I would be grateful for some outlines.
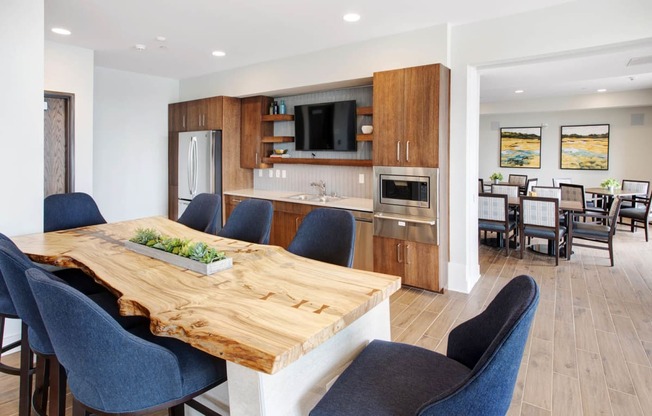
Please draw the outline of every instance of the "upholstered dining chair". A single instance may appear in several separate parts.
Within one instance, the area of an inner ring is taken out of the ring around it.
[[[218,236],[229,238],[260,244],[269,244],[271,226],[273,217],[273,206],[270,201],[255,199],[246,199],[237,204],[228,218],[224,227],[218,232]]]
[[[351,267],[354,255],[355,231],[355,221],[353,215],[348,211],[326,208],[318,208],[310,212],[305,216],[298,229],[296,234],[288,246],[288,251],[303,257],[347,267]]]
[[[532,188],[538,185],[538,178],[529,178],[525,189],[524,195],[529,195],[532,190]]]
[[[565,226],[560,225],[559,214],[559,200],[555,198],[549,198],[522,196],[520,202],[520,208],[521,218],[519,234],[520,236],[520,257],[523,258],[523,252],[525,248],[525,238],[539,238],[548,240],[552,247],[555,257],[555,265],[559,265],[559,254],[561,248],[568,245],[567,230]],[[570,250],[566,249],[566,258],[570,260]]]
[[[634,232],[636,228],[643,228],[645,232],[645,241],[648,242],[649,240],[648,236],[649,232],[650,212],[652,197],[643,198],[641,197],[637,197],[630,207],[625,207],[621,204],[619,216],[621,220],[619,223],[624,225],[623,218],[629,219],[630,222],[631,232]],[[622,198],[623,201],[628,200],[627,198]]]
[[[518,198],[519,194],[519,187],[516,185],[505,185],[491,184],[491,193],[498,194],[504,194],[511,198]]]
[[[622,182],[621,189],[624,191],[635,192],[639,195],[629,198],[623,199],[621,205],[621,209],[636,208],[642,208],[644,203],[640,201],[641,197],[645,198],[649,195],[650,183],[649,181],[637,180],[633,180],[623,179]]]
[[[427,416],[438,415],[490,416],[505,415],[509,407],[528,334],[540,298],[536,282],[529,276],[521,275],[508,282],[483,312],[453,329],[449,335],[446,355],[415,346],[400,343],[375,340],[370,343],[339,377],[331,388],[311,412],[309,416],[374,416],[407,415]]]
[[[517,224],[514,218],[510,218],[509,212],[508,199],[507,195],[502,194],[480,193],[478,199],[478,220],[479,232],[485,231],[494,232],[499,236],[503,236],[502,240],[505,242],[506,256],[509,256],[510,240],[512,238],[516,247],[516,236]],[[510,232],[512,235],[510,238]]]
[[[147,328],[138,328],[127,331],[102,309],[87,297],[69,286],[51,278],[38,269],[30,269],[26,275],[56,354],[68,375],[68,383],[73,396],[73,415],[104,414],[134,415],[173,407],[169,414],[183,414],[182,408],[185,403],[192,406],[194,397],[226,381],[226,366],[223,360],[209,355],[179,340],[152,335]]]
[[[572,179],[570,178],[552,178],[552,186],[555,187],[561,187],[559,186],[563,183],[570,184],[572,183]]]
[[[616,224],[621,205],[621,199],[617,196],[612,203],[608,215],[589,212],[573,214],[572,228],[569,233],[568,251],[572,250],[572,246],[577,246],[605,250],[609,252],[610,265],[614,267],[613,244],[613,236],[616,230]],[[575,220],[587,217],[596,218],[602,220],[601,223],[580,222]]]
[[[561,202],[561,188],[557,187],[541,186],[536,186],[532,188],[533,196],[551,198],[555,198]]]
[[[527,175],[514,174],[510,174],[508,177],[508,183],[512,185],[515,185],[519,187],[519,193],[521,193],[522,194],[525,190],[527,185],[528,177]]]
[[[478,193],[482,193],[485,192],[484,187],[484,180],[481,178],[479,178],[478,181]]]
[[[106,221],[100,212],[97,205],[91,196],[85,193],[77,192],[72,193],[56,194],[46,197],[44,201],[44,232],[48,232],[75,228],[106,223]]]
[[[203,193],[195,196],[181,216],[179,217],[178,222],[196,230],[215,235],[221,227],[221,196],[217,194]]]
[[[20,379],[21,399],[29,403],[29,396],[31,389],[32,381],[29,371],[33,351],[37,357],[37,375],[35,395],[35,407],[42,412],[49,403],[49,415],[63,415],[65,411],[65,374],[59,365],[35,302],[34,296],[24,276],[27,269],[36,267],[8,238],[0,239],[0,272],[1,273],[18,316],[24,324],[23,329],[27,334],[26,341],[21,348],[21,370]],[[131,328],[144,325],[148,320],[138,317],[120,317],[116,299],[107,291],[95,293],[83,294],[120,322],[123,326]],[[69,284],[57,276],[43,271],[64,284]],[[87,288],[86,284],[81,286],[82,290]],[[49,399],[46,391],[50,389]],[[49,373],[49,379],[44,378]]]

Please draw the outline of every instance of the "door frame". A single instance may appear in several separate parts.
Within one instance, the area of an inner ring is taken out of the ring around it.
[[[47,98],[63,99],[65,103],[65,122],[66,126],[65,141],[66,150],[65,159],[65,192],[67,193],[74,192],[74,177],[75,179],[74,170],[75,166],[74,159],[75,154],[74,147],[74,110],[75,106],[74,99],[75,97],[73,93],[44,90],[44,99]]]

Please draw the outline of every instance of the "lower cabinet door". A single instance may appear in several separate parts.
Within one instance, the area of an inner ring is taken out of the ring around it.
[[[438,273],[439,275],[438,258],[438,246],[427,244],[411,242],[405,242],[405,272],[403,282],[404,284],[432,291],[440,291]]]
[[[373,239],[373,263],[374,271],[376,272],[400,276],[404,278],[404,241],[402,240],[384,237],[374,236]]]

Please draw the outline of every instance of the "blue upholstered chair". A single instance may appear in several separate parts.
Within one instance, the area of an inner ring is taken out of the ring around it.
[[[227,220],[225,226],[218,233],[219,236],[229,238],[260,244],[269,244],[270,233],[273,215],[273,207],[270,201],[255,199],[246,199],[237,204]]]
[[[36,267],[7,237],[0,238],[0,271],[18,316],[23,322],[23,330],[28,334],[21,350],[21,400],[28,400],[32,382],[29,372],[32,350],[37,356],[37,374],[36,387],[35,407],[46,406],[48,386],[51,390],[49,402],[50,409],[49,414],[63,414],[65,410],[65,374],[60,367],[39,312],[32,292],[24,276],[27,270]],[[103,291],[86,295],[91,300],[120,322],[124,327],[133,328],[140,326],[148,327],[146,318],[136,317],[120,317],[116,299],[108,291]],[[63,284],[70,285],[57,276],[43,271]],[[49,370],[49,380],[42,379]],[[27,398],[23,397],[23,388],[26,393]],[[81,284],[83,289],[89,285]]]
[[[44,201],[44,232],[48,232],[75,228],[106,223],[98,208],[96,203],[90,195],[79,192],[74,193],[58,194],[47,196]]]
[[[288,247],[288,251],[303,257],[347,267],[351,267],[353,261],[355,237],[355,221],[353,216],[350,212],[336,209],[318,208],[308,213],[302,221],[296,234]]]
[[[70,389],[74,397],[73,414],[103,413],[110,414],[138,414],[182,405],[194,397],[226,381],[226,366],[223,360],[211,356],[176,339],[154,336],[146,329],[125,330],[110,316],[87,297],[69,286],[51,278],[38,269],[31,269],[26,274],[57,356],[67,372]]]
[[[179,219],[178,222],[196,230],[216,235],[221,227],[221,195],[204,193],[195,196]]]
[[[527,337],[539,298],[538,287],[531,277],[523,275],[511,280],[481,314],[453,329],[449,335],[447,355],[443,355],[426,349],[410,345],[376,340],[371,342],[343,373],[309,415],[313,416],[375,416],[414,415],[425,416],[446,415],[483,416],[504,415],[509,407]]]

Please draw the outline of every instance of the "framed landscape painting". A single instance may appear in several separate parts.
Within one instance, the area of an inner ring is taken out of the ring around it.
[[[599,125],[589,125],[561,126],[560,169],[587,170],[608,170],[609,158],[609,124],[601,124]]]
[[[501,138],[500,153],[500,167],[513,168],[541,168],[541,127],[506,127],[500,129]]]

